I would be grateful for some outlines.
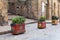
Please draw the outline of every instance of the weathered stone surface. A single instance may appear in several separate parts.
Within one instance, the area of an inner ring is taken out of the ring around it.
[[[39,19],[41,17],[41,14],[42,14],[42,2],[44,2],[45,3],[45,12],[43,12],[44,14],[43,15],[46,16],[46,17],[48,20],[51,20],[51,17],[52,15],[58,16],[58,4],[59,3],[58,0],[28,0],[26,2],[20,2],[20,3],[17,0],[14,1],[16,5],[14,6],[15,8],[14,9],[16,11],[15,14],[19,14],[19,15],[25,16],[25,17],[29,17],[29,18],[36,18],[36,19]],[[11,1],[13,2],[12,0],[10,0],[10,3]],[[54,2],[56,5],[54,6]],[[17,2],[16,1],[17,1]],[[55,8],[54,7],[55,7]]]
[[[37,10],[38,6],[38,1],[37,0],[33,0],[31,1],[32,9],[32,13],[35,17],[36,19],[38,17],[37,12],[38,14],[38,8]]]
[[[58,11],[59,19],[60,21],[60,2],[58,5]]]
[[[47,7],[48,11],[47,9],[48,13],[47,11],[48,15],[47,16],[49,17],[46,17],[50,20],[51,20],[51,16],[56,15],[54,16],[58,16],[58,2],[59,4],[58,0],[48,0],[48,7],[47,5],[48,9]]]
[[[0,14],[2,17],[1,18],[3,17],[4,22],[3,20],[2,22],[3,24],[7,24],[8,22],[8,13],[7,15],[8,9],[8,0],[0,0]],[[1,20],[3,19],[0,19]]]

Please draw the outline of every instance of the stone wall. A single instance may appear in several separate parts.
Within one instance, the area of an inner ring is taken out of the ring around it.
[[[0,15],[2,16],[0,20],[2,20],[0,23],[3,25],[4,24],[5,26],[8,22],[8,13],[7,15],[8,9],[8,0],[0,0]],[[4,19],[2,19],[2,18],[3,18]]]
[[[59,2],[58,12],[59,20],[60,18],[60,4]]]
[[[29,18],[38,19],[41,17],[41,12],[42,4],[41,6],[42,1],[43,1],[46,5],[45,1],[46,3],[46,0],[27,0],[26,2],[19,2],[21,3],[17,2],[19,1],[15,2],[15,12],[16,10],[15,14],[18,14]],[[46,10],[45,9],[44,16],[46,14]],[[26,4],[25,5],[25,3],[26,3]]]
[[[56,0],[48,0],[48,3],[47,8],[48,6],[47,11],[48,14],[47,17],[50,21],[51,20],[51,16],[56,15],[54,16],[58,16],[58,1]]]
[[[33,0],[31,1],[32,9],[32,13],[34,17],[34,18],[38,18],[38,1],[37,0]]]
[[[42,2],[46,3],[45,4],[45,9],[43,13],[44,16],[46,16],[46,19],[51,20],[51,16],[55,15],[58,16],[58,1],[56,0],[27,0],[27,1],[23,3],[22,1],[21,3],[15,2],[15,6],[14,10],[16,11],[15,14],[18,14],[29,18],[38,19],[42,16]],[[55,3],[55,7],[54,5]],[[11,1],[12,0],[10,0],[10,1]],[[17,1],[18,0],[16,0],[16,1]],[[26,4],[25,5],[25,3],[26,3]]]
[[[38,17],[38,13],[37,15],[38,11],[38,4],[37,0],[28,0],[24,2],[19,2],[21,3],[17,2],[16,1],[15,6],[16,14],[17,14],[30,18],[37,19]],[[18,8],[17,9],[17,7],[18,7]]]
[[[46,16],[46,2],[48,1],[44,0],[38,0],[38,20],[41,16]],[[45,5],[44,8],[45,9],[43,13],[42,12],[42,1]],[[44,15],[42,15],[42,14],[43,14]]]

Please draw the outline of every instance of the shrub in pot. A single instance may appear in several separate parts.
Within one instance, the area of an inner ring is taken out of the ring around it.
[[[45,17],[43,16],[41,17],[40,18],[38,22],[38,27],[39,29],[43,29],[47,27],[46,26]]]
[[[18,17],[12,18],[11,30],[12,28],[12,34],[16,34],[14,35],[18,34],[26,32],[25,31],[25,18],[21,16],[16,16]]]
[[[57,25],[58,23],[58,17],[56,16],[52,16],[52,23],[53,25]]]

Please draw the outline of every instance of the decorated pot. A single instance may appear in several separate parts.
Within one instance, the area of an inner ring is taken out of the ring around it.
[[[20,34],[25,32],[25,24],[20,24],[22,25],[18,24],[11,24],[11,28],[12,34]]]
[[[59,24],[58,23],[58,20],[52,20],[52,24],[55,25]]]
[[[46,22],[44,21],[42,22],[38,22],[38,27],[39,29],[43,29],[46,28]]]

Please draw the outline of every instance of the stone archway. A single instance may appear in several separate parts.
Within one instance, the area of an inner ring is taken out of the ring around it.
[[[8,0],[0,0],[0,25],[4,25],[8,24]]]

